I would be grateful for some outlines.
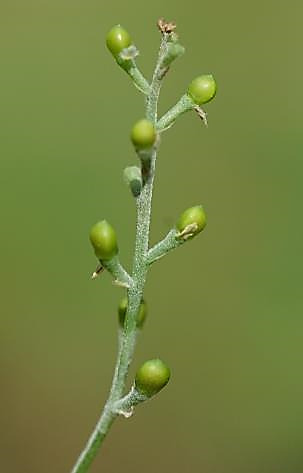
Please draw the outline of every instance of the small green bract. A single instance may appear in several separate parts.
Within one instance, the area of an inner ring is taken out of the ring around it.
[[[201,105],[208,102],[213,99],[216,93],[217,88],[216,83],[212,75],[201,75],[192,81],[188,89],[188,94],[197,105]]]
[[[141,366],[137,372],[135,380],[135,386],[137,391],[148,397],[152,396],[159,392],[168,382],[170,378],[170,370],[167,366],[162,360],[158,359],[154,359],[147,361]]]
[[[201,232],[205,228],[206,224],[206,215],[202,206],[200,205],[189,208],[182,213],[176,225],[177,229],[182,233],[187,227],[191,226],[196,225],[196,228],[191,230],[190,233],[193,237],[194,236]]]
[[[132,42],[131,38],[129,34],[124,28],[119,25],[116,25],[111,29],[107,35],[106,39],[106,43],[108,48],[110,51],[115,57],[119,55],[120,52],[124,49],[129,47],[132,43]]]
[[[156,139],[156,132],[153,124],[148,120],[146,119],[142,119],[135,123],[132,129],[131,134],[131,139],[136,149],[140,150],[147,149],[151,148],[154,144]]]
[[[89,237],[93,247],[96,255],[99,260],[110,260],[118,253],[118,249],[116,233],[112,226],[105,220],[102,220],[94,225],[91,229]]]

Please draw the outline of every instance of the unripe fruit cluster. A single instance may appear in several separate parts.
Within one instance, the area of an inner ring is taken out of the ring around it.
[[[152,396],[159,392],[168,382],[170,378],[170,371],[166,364],[162,360],[158,359],[154,359],[147,361],[141,366],[137,372],[135,380],[135,386],[138,392],[148,397]]]
[[[112,226],[105,220],[103,220],[96,223],[91,229],[89,237],[92,245],[94,249],[96,255],[99,260],[109,260],[113,258],[118,252],[118,247],[116,233]]]

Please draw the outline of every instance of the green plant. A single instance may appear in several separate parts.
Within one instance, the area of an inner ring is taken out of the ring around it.
[[[129,417],[136,405],[148,400],[166,385],[170,376],[170,370],[161,360],[155,359],[145,362],[138,371],[132,388],[128,394],[124,394],[126,379],[135,348],[136,337],[143,324],[146,314],[146,307],[143,297],[144,288],[148,271],[151,264],[198,234],[205,228],[206,217],[202,206],[195,206],[188,209],[179,217],[176,224],[160,242],[149,249],[149,235],[152,197],[157,153],[162,133],[170,127],[180,115],[187,111],[194,110],[206,122],[206,115],[200,105],[211,100],[215,94],[216,85],[212,76],[208,75],[200,76],[191,83],[188,90],[168,112],[158,120],[157,107],[161,85],[173,61],[184,53],[184,47],[179,44],[174,24],[160,19],[158,24],[162,37],[157,61],[151,83],[144,78],[135,61],[138,51],[132,42],[128,33],[119,25],[112,28],[107,37],[107,46],[114,56],[118,64],[131,78],[136,87],[145,95],[145,118],[136,123],[132,129],[131,136],[141,167],[131,166],[124,171],[124,177],[135,199],[137,211],[136,239],[132,273],[131,275],[124,269],[119,260],[115,230],[104,220],[94,225],[90,233],[90,239],[100,264],[92,276],[96,278],[102,269],[108,270],[118,285],[126,288],[127,296],[121,302],[118,309],[119,319],[119,344],[117,360],[110,393],[100,418],[87,444],[73,468],[72,473],[85,473],[88,469],[116,417],[122,415]]]

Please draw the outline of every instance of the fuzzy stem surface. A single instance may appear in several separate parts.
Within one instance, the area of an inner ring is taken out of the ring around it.
[[[150,150],[149,160],[150,164],[149,171],[142,190],[140,194],[136,199],[137,218],[135,248],[134,254],[132,275],[128,282],[132,282],[127,290],[128,306],[125,319],[124,328],[120,333],[118,355],[110,392],[102,413],[85,447],[70,473],[86,473],[97,454],[104,439],[109,431],[112,424],[118,415],[116,407],[117,403],[123,396],[128,371],[134,352],[137,332],[136,317],[140,307],[147,275],[148,267],[149,236],[153,187],[158,146],[159,142]],[[162,68],[163,60],[167,51],[167,38],[164,33],[161,43],[158,58],[146,103],[146,117],[156,126],[157,118],[157,108],[161,84],[164,76]],[[146,84],[141,80],[136,83],[146,90]],[[123,278],[128,279],[127,275],[123,273]]]
[[[189,96],[185,93],[179,100],[165,115],[161,117],[157,123],[157,128],[159,132],[165,130],[174,124],[174,123],[179,116],[188,111],[194,109],[195,105]]]

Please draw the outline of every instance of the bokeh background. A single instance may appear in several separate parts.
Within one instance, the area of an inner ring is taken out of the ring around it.
[[[0,368],[1,386],[0,471],[7,473],[68,472],[92,429],[108,392],[116,352],[117,306],[124,291],[114,287],[108,274],[92,283],[90,274],[97,264],[88,241],[89,226],[105,216],[117,229],[122,260],[129,268],[133,249],[135,215],[133,201],[121,177],[124,166],[137,163],[129,138],[130,127],[143,113],[143,99],[105,49],[104,38],[111,26],[120,22],[128,29],[141,52],[138,63],[147,76],[151,75],[159,41],[156,20],[161,16],[175,20],[187,54],[176,62],[163,86],[160,107],[161,114],[179,98],[192,78],[202,73],[213,72],[219,85],[216,100],[208,105],[209,129],[205,128],[194,113],[183,116],[164,136],[158,162],[151,238],[154,243],[167,232],[183,209],[201,202],[208,212],[208,226],[203,234],[152,267],[146,290],[150,316],[139,340],[132,372],[146,359],[160,356],[172,367],[172,378],[168,387],[151,402],[138,408],[131,420],[117,420],[91,472],[127,472],[280,473],[302,473],[303,410],[302,189],[303,160],[302,155],[302,3],[265,1],[187,2],[105,2],[101,0],[2,0],[0,10],[1,86],[0,94],[1,320]]]

